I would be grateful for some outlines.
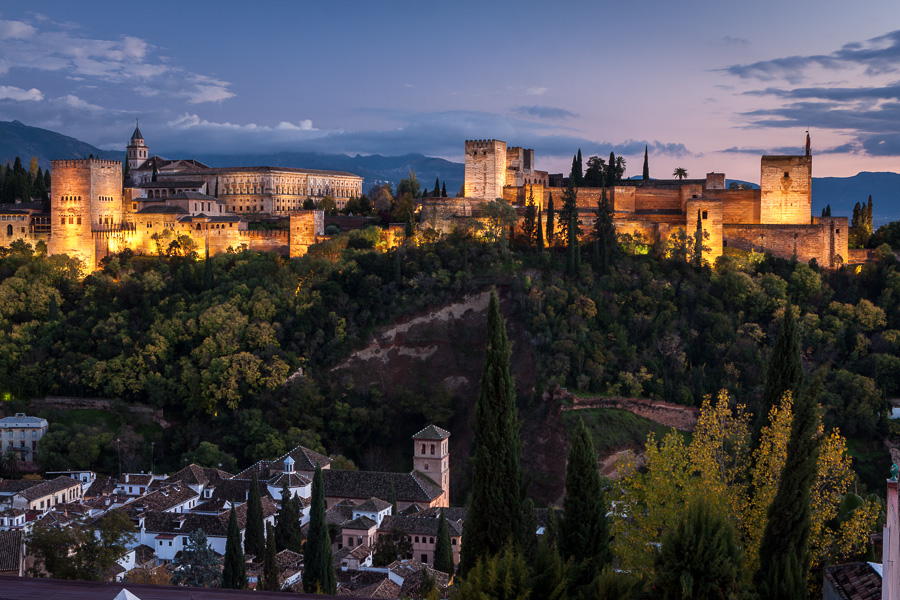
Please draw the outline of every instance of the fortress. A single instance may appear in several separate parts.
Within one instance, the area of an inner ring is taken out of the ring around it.
[[[823,267],[837,267],[848,260],[849,223],[847,217],[814,217],[811,213],[812,156],[808,134],[804,154],[793,156],[762,156],[761,161],[760,189],[726,189],[724,173],[708,173],[705,179],[622,180],[607,188],[617,233],[635,236],[647,243],[664,242],[681,229],[690,236],[696,229],[698,218],[704,231],[704,258],[712,263],[730,246],[738,249],[770,252],[777,256],[807,261],[814,259]],[[539,214],[544,215],[547,201],[552,193],[559,210],[564,190],[562,178],[534,169],[534,150],[508,146],[501,140],[466,141],[464,198],[450,202],[461,206],[444,208],[471,215],[471,201],[483,202],[501,198],[517,208],[521,216],[529,197],[533,197]],[[580,187],[577,200],[583,230],[590,232],[603,188]]]
[[[51,161],[52,185],[49,216],[38,206],[29,204],[0,207],[0,246],[19,239],[34,244],[41,241],[47,244],[48,254],[67,254],[82,260],[87,270],[93,270],[105,256],[127,249],[140,253],[165,252],[173,242],[182,247],[186,235],[196,252],[214,254],[244,247],[259,251],[273,251],[294,257],[301,255],[324,235],[324,212],[317,210],[301,210],[303,200],[333,196],[339,208],[351,198],[362,194],[362,178],[349,173],[272,167],[211,168],[194,160],[167,160],[151,155],[137,126],[127,149],[127,179],[121,162],[97,159]],[[289,217],[289,230],[249,230],[247,221],[240,213],[258,213]]]

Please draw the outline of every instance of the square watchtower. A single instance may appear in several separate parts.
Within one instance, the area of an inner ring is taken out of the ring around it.
[[[439,502],[439,506],[449,506],[449,441],[450,433],[434,425],[430,425],[413,436],[414,444],[414,469],[426,475],[441,487],[443,491],[443,496]]]

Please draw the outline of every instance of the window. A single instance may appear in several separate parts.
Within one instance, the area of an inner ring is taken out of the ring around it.
[[[789,178],[789,173],[790,172],[786,171],[784,173],[784,178]]]
[[[435,446],[436,445],[432,444],[430,446],[430,454],[433,455],[435,454]]]
[[[706,219],[708,218],[708,214],[707,211],[702,211],[702,215],[701,213],[702,219]]]
[[[840,234],[840,228],[836,228],[835,231],[836,234]]]
[[[348,547],[353,547],[354,543],[353,538],[352,536],[348,536],[348,538],[347,543]]]
[[[169,541],[168,544],[169,547],[173,546],[172,545],[172,541]]]
[[[454,546],[457,545],[457,541],[455,538],[451,540],[451,544]]]
[[[415,543],[419,543],[419,536],[415,536]]]
[[[427,556],[426,554],[422,554],[421,557],[421,561],[423,564],[427,563]]]
[[[434,539],[433,537],[429,537],[429,542],[430,544],[434,544]]]
[[[23,438],[25,437],[25,433],[24,430],[20,432],[20,437]]]
[[[425,454],[426,452],[425,446],[424,442],[421,446],[421,454]]]
[[[429,470],[429,466],[428,463],[425,463],[424,468],[424,470]]]
[[[13,232],[13,227],[12,225],[8,225],[7,228],[7,234],[8,236],[12,236]]]

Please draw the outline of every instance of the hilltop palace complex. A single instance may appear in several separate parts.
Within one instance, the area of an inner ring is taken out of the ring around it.
[[[324,236],[324,212],[302,209],[303,200],[331,196],[339,209],[352,197],[362,196],[363,178],[351,173],[276,167],[244,167],[212,168],[192,159],[168,160],[151,155],[138,126],[127,147],[127,177],[120,162],[99,159],[55,160],[51,162],[52,184],[49,216],[36,204],[0,206],[0,246],[21,239],[30,243],[45,242],[49,253],[76,256],[92,269],[107,255],[126,249],[141,253],[153,253],[181,235],[189,235],[199,252],[213,254],[241,247],[298,257]],[[692,235],[699,221],[705,234],[703,257],[713,263],[727,245],[742,250],[766,251],[782,257],[817,261],[822,267],[837,267],[849,260],[847,217],[814,217],[811,213],[812,158],[808,136],[804,153],[792,156],[762,156],[760,189],[726,189],[724,173],[708,173],[705,179],[661,180],[623,180],[607,188],[617,233],[634,235],[647,243],[662,242],[681,229]],[[564,178],[534,169],[534,150],[508,146],[500,140],[465,141],[465,182],[461,198],[423,199],[424,209],[438,212],[452,220],[474,217],[480,203],[500,198],[515,206],[521,220],[527,199],[532,197],[541,216],[552,193],[561,206]],[[581,187],[577,199],[583,230],[590,231],[602,188]],[[289,221],[288,230],[249,230],[246,217],[279,216]]]

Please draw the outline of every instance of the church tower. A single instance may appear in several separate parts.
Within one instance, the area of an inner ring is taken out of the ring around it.
[[[136,123],[136,127],[131,137],[130,144],[126,147],[127,155],[128,167],[132,170],[137,168],[141,165],[148,159],[149,149],[146,145],[142,134],[139,128],[139,123]]]
[[[443,491],[443,496],[438,505],[444,507],[449,506],[449,441],[450,433],[434,425],[430,425],[413,436],[414,444],[414,469],[426,475],[441,487]]]

